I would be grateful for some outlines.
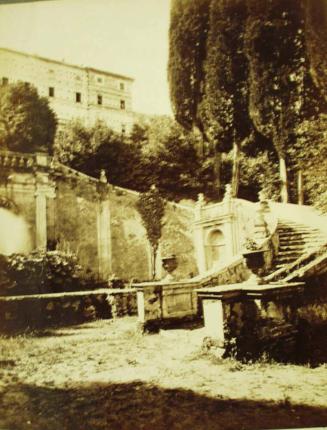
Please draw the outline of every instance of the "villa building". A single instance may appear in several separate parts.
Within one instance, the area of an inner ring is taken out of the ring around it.
[[[0,84],[4,85],[8,83],[20,81],[30,83],[36,87],[40,95],[48,98],[51,107],[55,112],[61,124],[73,118],[79,118],[87,125],[92,125],[98,120],[103,120],[110,127],[118,132],[128,132],[132,127],[134,120],[132,108],[132,90],[133,78],[89,67],[74,65],[0,47]]]

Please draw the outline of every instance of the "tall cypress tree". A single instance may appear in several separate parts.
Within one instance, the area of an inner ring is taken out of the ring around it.
[[[233,143],[235,152],[233,178],[233,191],[237,194],[239,170],[238,165],[238,154],[241,141],[249,135],[250,121],[247,112],[248,99],[247,88],[247,60],[244,54],[243,47],[246,18],[246,3],[242,0],[199,0],[195,2],[188,0],[173,0],[171,12],[170,38],[169,76],[171,99],[176,120],[186,128],[197,126],[209,144],[209,150],[214,160],[217,192],[220,187],[220,174],[221,152],[228,151]]]
[[[250,115],[256,127],[263,135],[272,140],[279,157],[281,189],[281,197],[283,202],[287,202],[289,198],[287,167],[287,155],[296,138],[296,129],[304,114],[305,94],[309,89],[311,82],[309,72],[309,64],[306,57],[304,23],[304,9],[302,0],[279,0],[260,2],[256,0],[248,0],[249,8],[249,15],[246,38],[247,42],[246,47],[249,63],[250,107]]]
[[[206,42],[208,30],[208,17],[210,0],[199,0],[195,1],[185,0],[172,0],[169,35],[169,51],[168,78],[170,86],[170,96],[172,104],[172,108],[176,119],[185,128],[190,129],[195,126],[201,126],[198,114],[198,109],[202,94],[202,88],[204,75],[203,66],[206,53]]]
[[[205,63],[205,77],[204,94],[201,106],[202,119],[207,133],[215,140],[219,151],[230,151],[232,144],[234,148],[234,156],[232,182],[234,195],[237,195],[239,179],[239,153],[242,141],[251,134],[251,121],[248,114],[248,62],[244,52],[244,38],[247,19],[247,9],[245,0],[212,0],[210,6],[209,29],[207,44],[207,55]]]

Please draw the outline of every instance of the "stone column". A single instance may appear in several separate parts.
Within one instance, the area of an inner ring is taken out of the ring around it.
[[[46,195],[37,183],[35,195],[36,199],[35,198],[36,216],[36,247],[42,250],[46,250],[47,246],[47,228],[46,205]]]
[[[48,166],[48,155],[45,153],[37,153],[36,156],[35,188],[35,244],[37,249],[43,250],[47,250],[47,198],[55,198],[55,186],[49,181]]]
[[[200,275],[206,271],[206,263],[205,252],[204,239],[203,235],[204,235],[203,227],[201,223],[201,211],[204,205],[204,197],[202,193],[198,195],[198,200],[196,204],[195,211],[195,220],[193,232],[194,245],[195,249],[197,265]]]
[[[101,171],[100,179],[98,185],[99,200],[98,209],[98,220],[97,224],[98,238],[98,270],[100,278],[106,280],[109,276],[111,272],[111,247],[110,218],[109,191],[107,180],[105,176],[105,172]]]

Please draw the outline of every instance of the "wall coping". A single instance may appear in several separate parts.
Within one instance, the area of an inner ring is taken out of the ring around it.
[[[200,298],[217,299],[240,298],[248,297],[249,298],[262,298],[274,296],[279,296],[291,293],[296,293],[303,292],[305,284],[304,282],[285,283],[281,283],[258,285],[245,282],[244,283],[225,285],[200,289],[196,290],[197,293]]]
[[[51,299],[69,297],[81,297],[87,295],[94,295],[103,294],[112,295],[124,293],[129,293],[136,292],[135,288],[116,289],[104,288],[100,288],[102,289],[91,290],[72,292],[57,293],[41,294],[20,295],[12,296],[0,296],[0,301],[9,301],[18,300],[16,301],[27,299]]]
[[[158,280],[160,281],[150,281],[139,283],[132,284],[132,286],[139,290],[143,289],[156,287],[173,288],[177,288],[182,287],[188,285],[200,285],[222,274],[227,270],[236,266],[244,261],[244,258],[239,255],[232,258],[228,263],[217,270],[204,273],[193,278],[177,281],[171,280],[173,281]]]

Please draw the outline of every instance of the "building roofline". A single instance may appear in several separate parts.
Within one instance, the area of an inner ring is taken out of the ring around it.
[[[135,79],[125,75],[115,73],[90,67],[76,65],[74,64],[67,63],[63,61],[56,60],[44,57],[37,55],[15,50],[14,49],[6,48],[0,46],[0,50],[21,55],[27,57],[38,59],[46,62],[53,63],[86,71],[90,71],[107,75],[112,77],[124,79],[124,80],[135,81],[133,80]]]

